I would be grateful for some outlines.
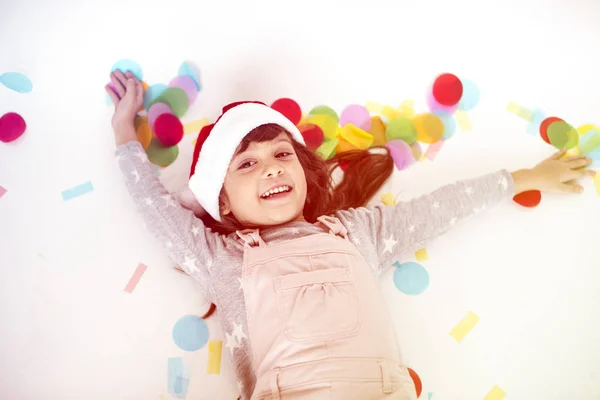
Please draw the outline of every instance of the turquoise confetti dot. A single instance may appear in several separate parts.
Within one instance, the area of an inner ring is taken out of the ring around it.
[[[444,127],[444,133],[442,139],[446,140],[452,137],[456,130],[456,122],[453,116],[445,111],[440,110],[436,110],[432,112],[432,113],[442,120]]]
[[[191,64],[187,62],[183,62],[179,68],[178,73],[178,75],[181,75],[188,76],[193,79],[197,87],[198,92],[199,91],[201,90],[200,79],[198,74],[196,70]]]
[[[532,111],[533,115],[531,120],[529,123],[526,131],[528,134],[536,136],[540,134],[540,128],[541,124],[546,117],[546,115],[543,110],[537,108]]]
[[[123,59],[118,61],[112,66],[111,71],[112,72],[119,70],[124,74],[130,71],[138,80],[142,81],[143,77],[142,69],[140,65],[132,60],[127,59]]]
[[[144,107],[147,111],[148,110],[151,103],[163,93],[168,87],[167,85],[158,83],[160,84],[154,84],[148,87],[144,94]]]
[[[178,347],[185,351],[194,351],[203,347],[208,342],[208,329],[204,320],[198,316],[188,315],[179,319],[174,326],[172,332],[173,340]]]
[[[32,82],[28,77],[23,74],[16,72],[7,72],[0,75],[0,82],[8,88],[21,93],[27,93],[32,91]]]
[[[462,80],[463,89],[463,93],[459,105],[459,109],[466,111],[472,110],[478,103],[480,98],[480,92],[478,88],[472,81],[468,80]]]
[[[409,262],[402,264],[397,262],[393,264],[396,268],[394,275],[394,283],[398,290],[409,295],[417,295],[423,293],[427,288],[429,284],[429,274],[423,266],[415,262]]]

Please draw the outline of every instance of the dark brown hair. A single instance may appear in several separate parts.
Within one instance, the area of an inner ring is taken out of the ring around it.
[[[324,160],[312,150],[297,141],[292,140],[293,148],[304,171],[307,183],[307,194],[303,214],[306,221],[313,223],[322,215],[331,215],[340,210],[365,206],[371,197],[373,197],[393,172],[393,161],[386,147],[374,147],[370,149],[383,149],[382,153],[363,150],[353,150],[340,153],[328,160]],[[252,142],[262,142],[271,141],[281,134],[283,128],[275,124],[266,124],[258,127],[249,132],[241,142],[239,152],[245,151]],[[207,214],[203,222],[214,231],[224,234],[228,234],[244,228],[232,214],[221,216],[222,222],[218,222]],[[345,170],[341,181],[335,187],[332,178],[332,173],[340,166]],[[220,196],[224,195],[223,188]]]

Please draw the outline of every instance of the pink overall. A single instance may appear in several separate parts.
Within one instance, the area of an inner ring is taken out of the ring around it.
[[[245,245],[243,269],[243,285],[248,318],[248,332],[252,350],[252,361],[257,380],[251,400],[284,399],[389,399],[416,400],[415,387],[406,367],[402,366],[394,327],[379,287],[370,267],[356,248],[346,237],[347,231],[336,217],[319,217],[319,223],[330,231],[268,245],[261,238],[257,229],[237,232]]]

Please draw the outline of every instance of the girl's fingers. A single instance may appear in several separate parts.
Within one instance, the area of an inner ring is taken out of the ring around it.
[[[136,84],[134,79],[128,79],[126,82],[126,96],[130,97],[133,99],[137,98],[136,97]]]
[[[591,164],[592,160],[587,158],[584,156],[577,158],[567,162],[567,166],[572,169],[575,169],[587,166]]]
[[[137,81],[136,84],[137,91],[136,92],[137,96],[136,100],[137,104],[143,104],[144,89],[143,84],[139,81]]]
[[[113,85],[117,91],[119,98],[122,98],[125,94],[125,89],[124,84],[120,81],[116,75],[116,73],[111,73],[110,77],[113,84]]]
[[[561,185],[561,189],[563,193],[582,193],[584,192],[584,188],[580,185],[573,182],[568,182],[566,183]]]
[[[560,161],[567,162],[568,162],[580,159],[584,159],[587,157],[583,155],[575,155],[573,156],[569,156],[561,159]]]
[[[125,87],[127,82],[127,78],[125,76],[120,70],[117,70],[113,72],[117,78],[121,83],[123,87]]]
[[[105,89],[109,96],[115,106],[117,105],[120,99],[110,86],[110,85],[106,84]]]
[[[560,157],[566,153],[567,149],[565,148],[564,148],[559,151],[555,153],[547,159],[553,160],[557,160],[561,158]]]

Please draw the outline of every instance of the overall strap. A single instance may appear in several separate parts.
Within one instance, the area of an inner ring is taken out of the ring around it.
[[[242,243],[246,247],[266,247],[265,243],[261,237],[258,229],[247,229],[239,231],[235,231],[239,238],[240,243]]]
[[[347,240],[347,231],[346,227],[342,224],[338,218],[331,216],[321,216],[316,219],[323,225],[330,230],[329,231],[331,234],[339,236]]]

